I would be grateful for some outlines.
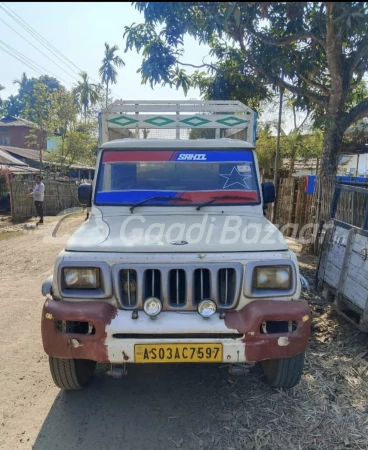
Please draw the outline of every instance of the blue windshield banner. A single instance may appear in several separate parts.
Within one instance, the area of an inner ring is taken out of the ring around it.
[[[238,151],[234,150],[224,151],[205,150],[203,151],[189,149],[191,150],[171,151],[164,151],[160,150],[156,151],[151,150],[147,151],[104,151],[103,159],[103,163],[134,162],[150,162],[154,161],[159,162],[168,162],[168,161],[183,162],[253,162],[252,151],[250,150],[242,150]]]

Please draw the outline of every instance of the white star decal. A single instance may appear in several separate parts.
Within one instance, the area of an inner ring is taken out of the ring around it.
[[[223,189],[225,189],[237,184],[241,186],[243,188],[250,190],[249,186],[246,182],[245,180],[250,178],[253,176],[249,175],[243,175],[239,172],[235,166],[234,166],[230,174],[220,174],[220,176],[226,178],[226,181],[223,187]]]

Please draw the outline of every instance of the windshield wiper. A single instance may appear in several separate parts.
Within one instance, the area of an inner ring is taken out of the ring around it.
[[[152,196],[154,197],[150,197],[143,200],[130,206],[130,212],[133,213],[134,209],[139,206],[151,200],[157,199],[158,200],[174,200],[186,202],[192,202],[190,201],[192,200],[183,198],[170,196]]]
[[[234,199],[251,200],[255,200],[251,197],[240,196],[228,195],[225,195],[221,196],[213,197],[211,200],[197,206],[196,209],[198,211],[203,207],[204,207],[213,203],[219,199]]]

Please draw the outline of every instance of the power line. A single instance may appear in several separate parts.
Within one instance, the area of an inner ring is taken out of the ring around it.
[[[18,56],[22,58],[31,65],[40,69],[45,72],[47,72],[59,79],[65,83],[70,85],[71,87],[71,83],[70,83],[65,80],[64,80],[42,66],[35,62],[12,47],[4,42],[0,40],[0,43],[5,46],[11,51],[18,55]]]
[[[65,55],[53,45],[46,39],[36,30],[24,20],[4,2],[0,2],[13,14],[30,30],[43,41],[46,45],[54,50],[63,58],[67,61],[79,71],[77,72],[82,72],[82,69],[75,64]]]
[[[3,6],[0,7],[6,13],[19,25],[25,30],[33,37],[51,53],[63,64],[70,70],[79,75],[82,70],[67,57],[54,46],[45,38],[23,19],[8,6],[5,2],[1,2]],[[28,41],[27,39],[20,35],[24,39],[55,64],[75,80],[78,82],[78,80],[67,72],[56,63],[52,60],[44,53]],[[80,72],[76,72],[76,70],[71,68],[66,62],[61,60],[60,56],[67,61],[76,68]],[[97,84],[101,84],[100,82],[91,77],[88,77]],[[115,94],[111,89],[110,91],[113,95]],[[11,27],[14,31],[18,34],[15,30]]]
[[[25,30],[33,37],[51,53],[63,64],[70,70],[78,75],[78,72],[63,61],[61,59],[56,53],[61,53],[55,48],[56,52],[51,48],[51,44],[24,20],[17,14],[7,5],[3,2],[1,2],[3,6],[0,6],[1,9],[7,14],[19,25]],[[6,7],[9,11],[5,10]],[[65,56],[62,57],[66,58]]]
[[[24,64],[32,70],[42,75],[42,72],[41,72],[34,67],[31,67],[26,61],[19,58],[10,52],[6,49],[1,46],[1,43],[0,45],[0,50],[2,50],[6,53],[19,61]]]
[[[2,19],[0,19],[1,21],[2,22],[10,28],[23,39],[27,42],[34,48],[38,51],[48,59],[62,70],[68,75],[77,81],[77,79],[71,74],[64,69],[57,63],[53,60],[46,54],[36,46],[33,44],[26,38],[18,32],[15,29]],[[1,9],[6,10],[0,6]]]

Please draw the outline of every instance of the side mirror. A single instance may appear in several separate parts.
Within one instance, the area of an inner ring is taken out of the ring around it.
[[[78,199],[81,205],[83,206],[90,207],[92,202],[92,185],[90,184],[85,183],[78,186]]]
[[[271,182],[265,182],[261,184],[262,188],[262,192],[263,200],[264,204],[269,204],[274,203],[276,196],[275,191],[275,187],[273,183]]]

